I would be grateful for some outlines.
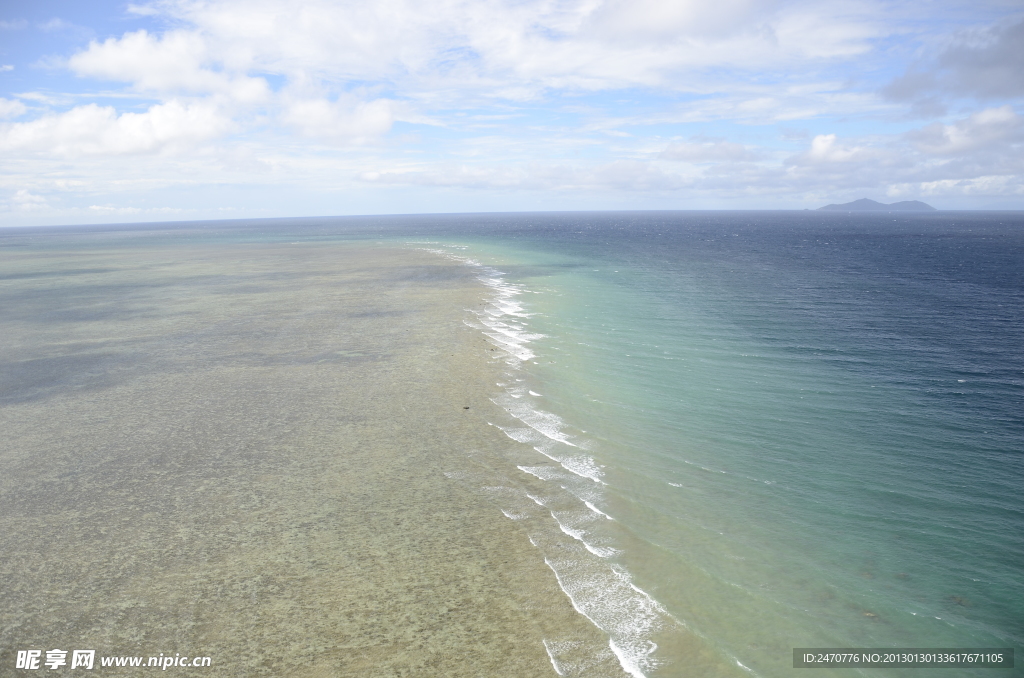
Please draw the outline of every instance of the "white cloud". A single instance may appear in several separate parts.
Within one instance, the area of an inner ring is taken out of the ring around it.
[[[76,28],[74,25],[63,20],[55,17],[44,23],[38,25],[39,29],[47,32]]]
[[[875,150],[859,146],[847,146],[837,142],[837,134],[823,134],[814,136],[811,142],[810,148],[805,152],[791,159],[790,162],[797,164],[815,165],[860,162],[872,159],[878,155]]]
[[[523,0],[519,2],[448,0],[425,4],[408,0],[384,0],[375,3],[255,0],[196,3],[183,0],[149,6],[194,26],[188,38],[181,36],[173,40],[203,42],[190,48],[190,54],[206,54],[232,70],[254,69],[283,74],[294,79],[357,80],[384,79],[409,89],[468,89],[520,99],[539,89],[569,87],[591,90],[633,86],[688,88],[692,69],[723,66],[757,69],[791,63],[795,60],[846,57],[866,51],[883,29],[868,19],[875,9],[860,4],[803,6],[780,2],[678,0],[672,3],[659,0]]]
[[[0,97],[0,120],[15,118],[25,113],[27,109],[20,101],[7,99]]]
[[[109,215],[116,215],[120,216],[129,215],[136,215],[144,212],[140,208],[130,207],[119,207],[108,205],[90,205],[88,209],[95,213]]]
[[[290,102],[285,108],[281,118],[285,123],[298,129],[306,136],[340,139],[361,143],[385,134],[390,130],[395,119],[394,114],[395,102],[385,99],[378,99],[366,102],[329,101],[325,99],[308,99]]]
[[[12,71],[14,70],[14,66],[9,64],[3,64],[5,65],[0,65],[0,72],[7,72]]]
[[[184,104],[174,100],[164,104],[154,105],[143,113],[123,113],[119,116],[113,107],[102,107],[92,104],[76,107],[62,114],[50,115],[29,122],[0,124],[0,150],[39,152],[64,156],[93,155],[115,155],[149,153],[186,148],[224,133],[230,128],[230,122],[211,107],[200,104]]]
[[[678,171],[666,170],[655,163],[636,160],[616,160],[611,162],[594,164],[568,164],[544,162],[512,163],[498,165],[482,164],[468,164],[401,168],[364,171],[356,175],[361,181],[373,184],[406,185],[423,187],[469,189],[476,191],[539,191],[560,193],[617,192],[638,193],[675,191],[693,183],[687,175]]]
[[[61,106],[66,105],[72,101],[72,98],[67,96],[55,96],[41,92],[20,92],[15,95],[20,99],[36,102],[48,106]]]
[[[1011,175],[986,175],[972,178],[960,179],[946,179],[909,184],[897,184],[890,187],[887,195],[894,198],[898,198],[908,195],[923,197],[976,196],[1003,196],[1024,195],[1024,183],[1019,176]]]
[[[1019,142],[1024,140],[1024,122],[1009,105],[982,110],[952,124],[935,123],[907,134],[907,138],[922,152],[938,155],[953,155],[969,153],[1014,141]]]
[[[215,71],[207,67],[212,59],[206,38],[196,31],[178,30],[169,32],[160,37],[154,36],[143,30],[126,34],[121,38],[110,38],[102,43],[91,42],[87,49],[72,56],[67,63],[77,75],[127,82],[142,92],[171,93],[205,93],[220,94],[244,103],[255,103],[266,100],[270,89],[263,78]]]
[[[733,93],[707,92],[703,98],[625,118],[614,118],[604,124],[613,126],[699,123],[724,120],[753,125],[761,125],[798,120],[804,120],[842,115],[891,115],[898,109],[890,103],[880,102],[875,95],[841,91],[841,84],[824,82],[804,85],[799,87],[757,86],[734,84],[730,87]]]
[[[25,189],[20,189],[10,198],[11,206],[15,209],[21,211],[35,211],[45,209],[48,207],[46,199],[42,196],[31,193]]]
[[[929,164],[897,137],[882,137],[849,144],[840,143],[831,135],[821,135],[805,155],[818,154],[815,161],[783,162],[769,160],[773,154],[769,149],[742,148],[762,155],[759,161],[698,166],[661,160],[619,160],[601,163],[526,162],[458,164],[422,164],[386,167],[378,164],[355,174],[358,179],[370,185],[408,186],[484,192],[607,195],[663,196],[710,197],[721,201],[747,196],[789,200],[810,195],[823,203],[885,193],[895,199],[912,199],[948,196],[1024,196],[1024,160],[1017,160],[1015,169],[1004,174],[942,162]]]
[[[872,39],[885,35],[888,30],[875,19],[878,8],[865,3],[850,2],[843,5],[831,6],[824,4],[800,7],[781,16],[772,30],[781,47],[806,58],[827,59],[841,57],[854,57],[870,50]]]
[[[755,25],[771,16],[781,3],[775,1],[755,2],[751,0],[722,0],[716,3],[686,1],[682,2],[664,2],[660,0],[611,0],[601,3],[582,3],[578,5],[582,20],[573,22],[564,32],[578,32],[585,27],[591,27],[592,33],[614,42],[632,43],[673,41],[680,36],[696,36],[719,37],[734,32],[738,27]]]
[[[696,163],[719,162],[753,161],[761,158],[764,154],[740,144],[720,139],[704,139],[696,138],[689,141],[673,143],[657,156],[664,159]]]

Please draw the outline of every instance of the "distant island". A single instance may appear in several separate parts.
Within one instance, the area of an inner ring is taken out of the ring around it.
[[[889,204],[885,204],[869,199],[864,198],[847,203],[841,204],[830,204],[820,208],[819,211],[935,211],[935,208],[921,201],[902,201]]]

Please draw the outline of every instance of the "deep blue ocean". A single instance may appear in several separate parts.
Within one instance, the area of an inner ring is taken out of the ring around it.
[[[547,214],[434,217],[420,231],[506,273],[504,280],[521,286],[525,329],[544,337],[528,341],[535,358],[522,362],[538,410],[556,414],[604,471],[596,508],[613,517],[626,533],[594,541],[622,549],[614,558],[659,605],[705,640],[711,650],[759,675],[792,675],[792,647],[1020,647],[1024,641],[1024,213],[828,214],[809,212],[696,213]]]
[[[519,468],[584,501],[594,515],[575,517],[550,497],[529,497],[550,510],[563,532],[584,544],[596,564],[570,566],[545,553],[567,596],[610,636],[611,646],[634,675],[803,675],[792,667],[793,647],[1024,647],[1024,213],[849,214],[810,212],[638,212],[458,215],[304,219],[182,225],[181,238],[374,239],[442,252],[476,268],[494,291],[491,314],[471,321],[509,354],[508,379],[495,386],[495,401],[525,425],[505,432],[566,469],[560,476],[528,465]],[[928,675],[1023,675],[1019,669],[931,669]],[[918,675],[914,670],[845,669],[815,675]],[[697,644],[662,639],[665,618],[682,627]]]

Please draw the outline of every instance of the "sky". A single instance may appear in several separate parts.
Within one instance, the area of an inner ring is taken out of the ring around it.
[[[0,226],[332,215],[557,210],[804,209],[866,197],[885,202],[922,200],[940,209],[1024,209],[1024,0],[841,0],[433,0],[159,0],[152,2],[0,0]]]

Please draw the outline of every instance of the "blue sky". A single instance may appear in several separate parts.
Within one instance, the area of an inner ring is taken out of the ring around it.
[[[945,209],[1024,209],[1024,5],[1018,0],[793,2],[786,0],[474,0],[339,2],[312,0],[160,0],[156,2],[16,2],[0,1],[0,225],[12,225],[382,213],[605,209],[803,209],[867,196],[885,202],[918,198]]]

